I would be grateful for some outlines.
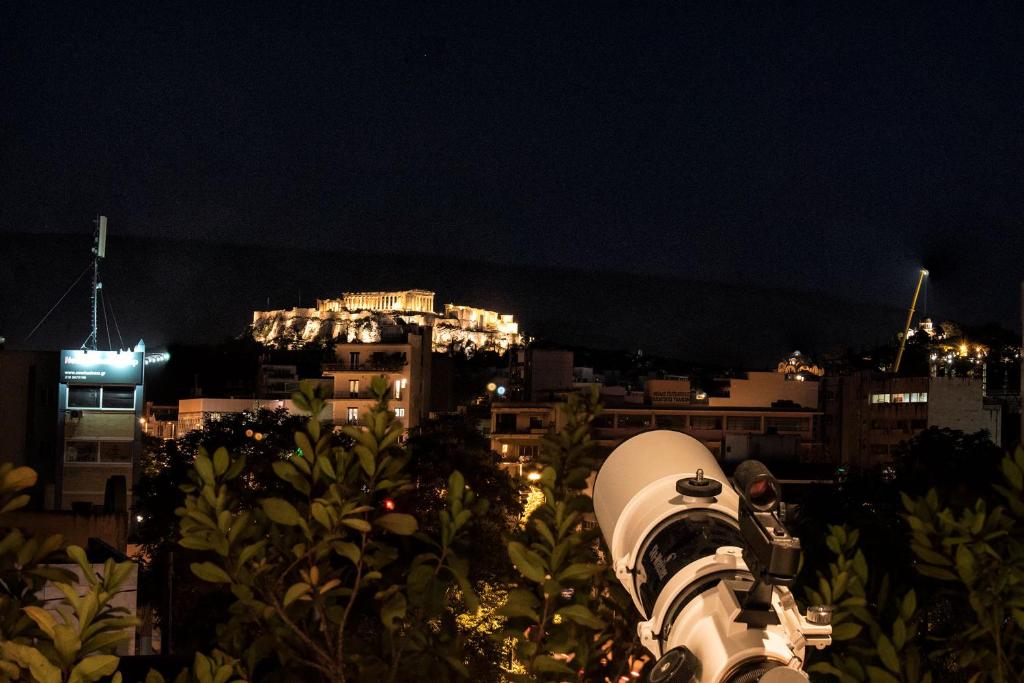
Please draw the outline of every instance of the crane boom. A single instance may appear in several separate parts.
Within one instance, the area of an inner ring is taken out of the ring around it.
[[[901,361],[905,348],[916,305],[921,289],[924,278],[928,275],[928,270],[921,268],[919,278],[907,317],[905,326],[895,361],[892,368],[892,374],[898,373]]]

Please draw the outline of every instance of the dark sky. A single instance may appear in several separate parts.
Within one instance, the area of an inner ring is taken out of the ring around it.
[[[236,3],[231,10],[210,3],[73,3],[5,2],[0,11],[0,231],[87,232],[94,213],[107,213],[112,232],[175,238],[455,254],[495,261],[608,268],[825,291],[857,300],[906,305],[920,263],[932,269],[929,306],[961,317],[1015,321],[1024,248],[1024,4],[918,3],[634,3]]]

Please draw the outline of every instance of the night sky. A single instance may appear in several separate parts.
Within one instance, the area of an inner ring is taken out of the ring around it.
[[[980,9],[973,3],[855,3],[757,4],[633,3],[239,3],[231,10],[200,3],[6,3],[0,10],[0,232],[88,232],[95,213],[106,213],[113,232],[163,238],[455,255],[503,263],[568,265],[803,289],[905,307],[920,264],[932,269],[928,306],[1010,325],[1016,320],[1024,247],[1024,5]]]

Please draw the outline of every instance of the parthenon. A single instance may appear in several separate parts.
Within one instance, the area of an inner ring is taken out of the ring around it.
[[[322,312],[336,312],[342,310],[357,311],[361,310],[434,313],[434,292],[424,290],[412,289],[413,290],[396,291],[360,292],[356,293],[348,292],[344,293],[341,298],[333,299],[317,300],[317,309]]]

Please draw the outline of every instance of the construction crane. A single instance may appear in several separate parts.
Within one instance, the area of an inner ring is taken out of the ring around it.
[[[929,275],[929,271],[921,267],[919,277],[910,308],[909,308],[905,326],[900,342],[899,348],[892,369],[892,374],[897,374],[905,348],[915,309],[924,279]]]

